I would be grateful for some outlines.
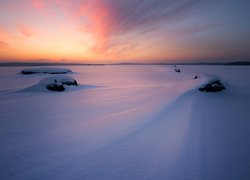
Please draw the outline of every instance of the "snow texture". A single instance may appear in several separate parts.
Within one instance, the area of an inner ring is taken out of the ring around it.
[[[62,93],[48,93],[22,90],[35,84],[45,77],[39,76],[21,76],[16,74],[22,67],[0,67],[0,179],[106,179],[132,180],[137,179],[150,179],[154,180],[163,179],[177,180],[188,179],[196,180],[201,179],[207,180],[250,179],[250,173],[250,114],[249,110],[250,102],[250,66],[178,66],[182,73],[176,73],[170,66],[131,66],[75,66],[69,67],[76,73],[71,76],[81,84],[88,84],[96,88],[83,88],[79,90]],[[220,79],[226,87],[226,90],[216,93],[202,93],[198,89],[213,79]]]

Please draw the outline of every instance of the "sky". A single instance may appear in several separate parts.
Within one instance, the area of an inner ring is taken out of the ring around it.
[[[39,61],[94,63],[127,62],[207,62],[230,61],[250,61],[250,0],[0,0],[0,61],[10,62],[11,61]]]

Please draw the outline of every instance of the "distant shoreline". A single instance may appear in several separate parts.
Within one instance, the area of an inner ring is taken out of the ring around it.
[[[45,63],[27,62],[5,62],[1,63],[0,61],[0,67],[13,66],[101,66],[120,65],[218,65],[225,66],[229,65],[238,66],[250,66],[250,62],[235,62],[215,63],[210,63],[206,62],[202,63],[118,63],[96,64],[92,64],[86,63],[88,64],[80,63]]]

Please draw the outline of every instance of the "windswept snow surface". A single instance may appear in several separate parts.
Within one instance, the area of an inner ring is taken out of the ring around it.
[[[114,179],[125,180],[144,179],[167,179],[171,180],[182,179],[221,179],[250,179],[250,110],[250,67],[224,66],[178,66],[182,73],[175,73],[172,66],[69,66],[73,71],[78,73],[71,76],[81,84],[87,84],[98,87],[76,91],[58,93],[30,92],[19,91],[35,84],[48,75],[39,75],[21,76],[15,73],[20,71],[23,67],[0,67],[0,179]],[[225,82],[226,90],[218,93],[205,93],[198,91],[198,88],[214,78],[219,78]],[[192,79],[198,74],[199,79]]]

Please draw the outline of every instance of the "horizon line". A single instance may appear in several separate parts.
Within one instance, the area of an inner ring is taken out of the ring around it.
[[[129,62],[111,63],[84,63],[68,62],[62,63],[64,62],[34,62],[36,61],[30,62],[25,61],[21,62],[16,62],[12,61],[14,62],[0,62],[0,66],[64,66],[69,65],[88,66],[95,66],[114,65],[250,65],[250,61],[232,61],[222,62],[218,61],[212,62],[175,62],[177,63],[171,62],[160,62],[154,63],[136,62]]]

